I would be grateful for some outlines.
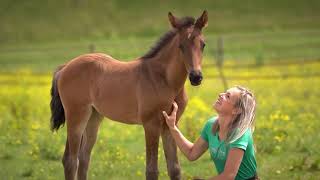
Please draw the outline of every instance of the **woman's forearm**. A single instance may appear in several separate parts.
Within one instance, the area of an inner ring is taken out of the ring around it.
[[[206,151],[208,147],[208,143],[203,140],[200,138],[194,143],[193,143],[186,139],[177,127],[176,124],[176,115],[178,108],[178,107],[175,101],[173,104],[174,109],[170,115],[170,116],[164,111],[162,112],[168,126],[170,130],[170,132],[179,148],[187,158],[191,161],[193,161],[197,159]]]
[[[179,148],[183,153],[190,161],[194,160],[194,158],[192,156],[192,149],[194,145],[194,144],[184,137],[183,135],[177,127],[175,126],[174,128],[170,128],[170,131],[176,143]]]

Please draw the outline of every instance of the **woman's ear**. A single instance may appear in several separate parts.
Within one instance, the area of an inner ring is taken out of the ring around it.
[[[242,113],[242,112],[241,108],[237,107],[238,108],[234,108],[232,112],[232,114],[233,114],[237,115]]]

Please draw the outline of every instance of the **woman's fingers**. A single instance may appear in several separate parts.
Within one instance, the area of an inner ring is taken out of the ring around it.
[[[178,110],[178,106],[176,102],[173,102],[173,109],[170,115],[167,114],[166,111],[162,111],[163,115],[165,118],[166,122],[169,127],[169,128],[173,128],[175,127],[176,115]]]
[[[173,108],[173,113],[175,113],[176,114],[178,110],[178,106],[176,102],[174,100],[173,104],[174,110]]]
[[[170,117],[165,111],[162,111],[163,115],[167,121],[168,120],[171,118],[175,118],[176,114],[178,110],[178,106],[176,102],[174,100],[173,105],[173,110],[171,114],[170,113]]]
[[[167,121],[169,118],[168,114],[164,111],[162,111],[163,115],[164,116]]]

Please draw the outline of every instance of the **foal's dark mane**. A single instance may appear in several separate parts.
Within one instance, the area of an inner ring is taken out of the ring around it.
[[[152,47],[146,54],[141,57],[144,59],[151,58],[155,56],[161,49],[164,46],[175,36],[178,31],[176,28],[174,28],[165,33]],[[192,17],[184,17],[180,19],[179,20],[178,25],[179,23],[180,28],[187,28],[193,25],[194,25],[195,21],[196,20]]]

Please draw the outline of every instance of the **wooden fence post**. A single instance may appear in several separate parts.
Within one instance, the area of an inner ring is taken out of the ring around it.
[[[96,49],[95,45],[94,44],[90,44],[89,47],[89,51],[90,53],[94,53]]]
[[[216,52],[217,68],[219,72],[219,75],[222,81],[224,86],[224,87],[225,92],[228,88],[227,80],[226,79],[223,73],[223,69],[224,53],[224,45],[223,38],[221,37],[219,37],[217,41],[217,50]]]

